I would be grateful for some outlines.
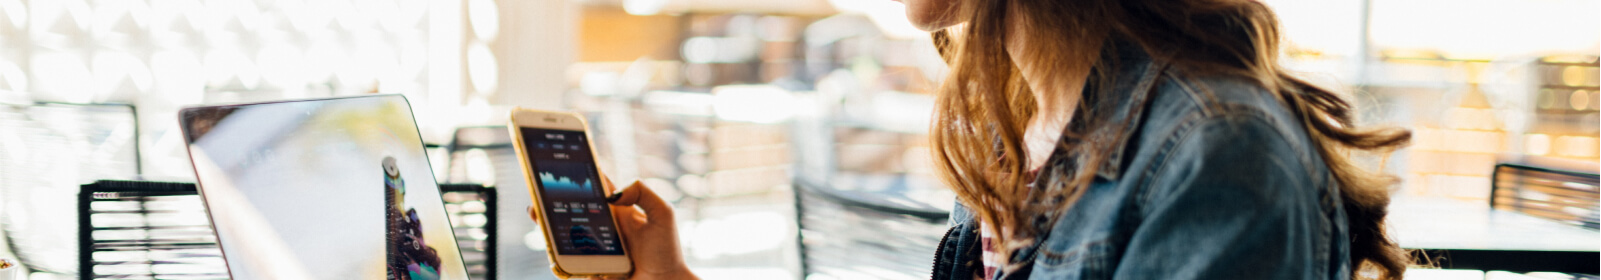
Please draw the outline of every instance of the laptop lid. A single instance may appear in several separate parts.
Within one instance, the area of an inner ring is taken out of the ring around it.
[[[407,99],[398,94],[184,108],[179,118],[201,193],[232,279],[467,279],[466,271]]]

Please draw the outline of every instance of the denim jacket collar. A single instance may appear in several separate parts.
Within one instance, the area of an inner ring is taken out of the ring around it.
[[[1102,59],[1113,59],[1115,69],[1111,69],[1114,83],[1108,92],[1114,93],[1095,102],[1104,104],[1091,104],[1102,112],[1110,112],[1102,126],[1089,133],[1088,137],[1095,139],[1091,143],[1107,143],[1102,147],[1085,147],[1072,149],[1104,149],[1109,152],[1107,160],[1097,168],[1095,176],[1097,180],[1113,181],[1118,179],[1124,167],[1123,157],[1131,135],[1140,126],[1150,91],[1163,70],[1165,65],[1155,61],[1139,47],[1124,46]],[[1090,156],[1081,152],[1071,152],[1058,149],[1051,157],[1052,168],[1074,168],[1089,164]],[[1065,135],[1068,131],[1064,131],[1062,147],[1076,147],[1078,143]],[[1085,93],[1098,89],[1093,86],[1086,86]],[[1068,159],[1075,161],[1070,165],[1060,161]]]
[[[1125,47],[1102,59],[1116,59],[1111,75],[1115,75],[1113,87],[1104,92],[1111,96],[1082,99],[1088,102],[1096,102],[1100,104],[1091,104],[1097,111],[1110,113],[1099,128],[1095,128],[1086,136],[1094,140],[1087,143],[1103,143],[1097,147],[1084,146],[1084,141],[1067,137],[1068,130],[1064,130],[1061,142],[1032,184],[1037,192],[1042,187],[1061,187],[1061,174],[1070,174],[1080,167],[1090,164],[1091,157],[1083,151],[1092,150],[1109,150],[1106,161],[1096,170],[1095,180],[1114,181],[1119,178],[1124,167],[1123,157],[1131,136],[1141,124],[1148,99],[1158,77],[1165,68],[1163,64],[1154,61],[1140,48]],[[1029,264],[1035,256],[1038,244],[1015,250],[1010,262]],[[1037,227],[1048,227],[1050,216],[1041,216],[1042,220],[1036,220]],[[996,279],[1010,279],[1016,277],[1006,277],[1006,269],[998,270]],[[1102,89],[1086,86],[1085,93]],[[1026,277],[1026,273],[1019,276]]]
[[[1108,92],[1113,96],[1095,99],[1097,111],[1110,113],[1102,126],[1091,131],[1087,136],[1097,139],[1089,143],[1104,143],[1104,147],[1085,147],[1078,145],[1080,141],[1066,136],[1069,131],[1064,129],[1061,142],[1032,184],[1037,187],[1060,186],[1051,180],[1060,180],[1063,173],[1070,173],[1078,167],[1087,165],[1091,159],[1086,153],[1080,152],[1088,149],[1104,149],[1110,152],[1106,161],[1097,169],[1095,180],[1116,181],[1121,175],[1125,164],[1124,157],[1130,137],[1140,127],[1150,94],[1158,77],[1166,67],[1155,61],[1141,49],[1134,47],[1123,47],[1101,59],[1113,59],[1115,68],[1107,71],[1116,78]],[[974,269],[982,269],[977,256],[978,223],[964,207],[958,205],[951,215],[953,228],[941,242],[935,264],[934,279],[962,279],[961,275],[969,275]],[[1011,263],[1031,264],[1031,260],[1037,255],[1038,243],[1013,252]],[[1007,269],[996,271],[996,279],[1026,278],[1028,274],[1025,269],[1020,275],[1008,275]],[[1092,82],[1084,91],[1100,90]]]

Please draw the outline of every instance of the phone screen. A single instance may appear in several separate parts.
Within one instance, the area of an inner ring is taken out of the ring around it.
[[[554,250],[563,255],[623,255],[621,244],[610,210],[605,201],[606,194],[599,177],[595,161],[582,131],[543,129],[520,127],[530,166],[532,168],[545,215],[546,223],[552,234]]]

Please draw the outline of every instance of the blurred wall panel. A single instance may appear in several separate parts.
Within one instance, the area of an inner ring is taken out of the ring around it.
[[[587,0],[588,3],[619,6],[636,15],[698,13],[749,13],[795,15],[832,15],[840,12],[834,4],[842,2],[848,3],[863,0]]]
[[[577,37],[574,31],[577,23],[581,17],[578,6],[570,1],[498,1],[500,26],[499,35],[489,46],[496,56],[499,68],[498,77],[498,89],[489,100],[494,104],[549,109],[562,109],[561,94],[566,87],[564,73],[576,54],[573,43]]]
[[[637,16],[626,13],[622,8],[614,6],[590,5],[582,8],[582,19],[578,28],[580,32],[577,51],[579,62],[631,61],[644,57],[653,60],[678,60],[678,42],[682,39],[680,31],[688,28],[683,25],[682,17],[663,15]]]

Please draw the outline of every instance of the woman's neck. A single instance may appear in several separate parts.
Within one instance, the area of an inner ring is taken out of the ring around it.
[[[1074,59],[1042,59],[1054,58],[1093,57],[1073,54],[1082,52],[1098,53],[1098,50],[1068,50],[1059,45],[1042,44],[1030,41],[1021,18],[1022,13],[1011,13],[1008,18],[1006,50],[1012,60],[1019,70],[1035,99],[1036,111],[1025,128],[1024,141],[1030,170],[1035,170],[1042,166],[1054,150],[1062,132],[1071,121],[1082,97],[1082,91],[1088,78],[1092,61],[1071,61]]]

